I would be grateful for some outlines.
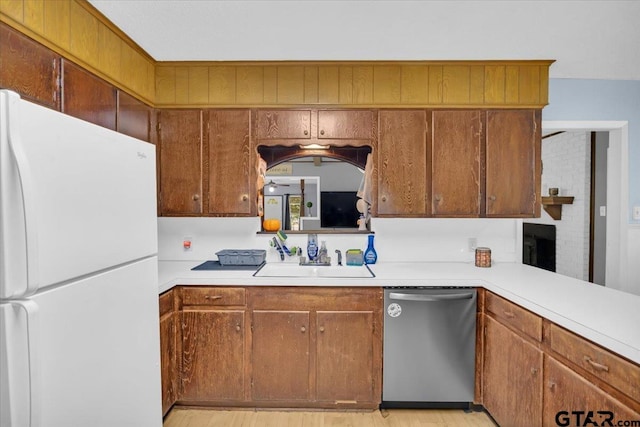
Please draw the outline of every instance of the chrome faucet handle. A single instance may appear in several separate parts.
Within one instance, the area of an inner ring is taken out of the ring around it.
[[[340,250],[336,249],[335,252],[337,255],[337,264],[338,266],[342,266],[342,255]]]

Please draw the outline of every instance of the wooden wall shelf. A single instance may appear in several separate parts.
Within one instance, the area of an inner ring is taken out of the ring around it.
[[[567,204],[573,204],[574,197],[560,196],[551,196],[549,197],[542,197],[542,205],[544,209],[552,218],[556,220],[560,220],[562,216],[562,205]]]

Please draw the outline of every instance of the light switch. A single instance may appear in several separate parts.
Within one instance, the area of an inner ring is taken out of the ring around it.
[[[633,219],[636,220],[640,220],[640,206],[634,206],[633,209]]]
[[[601,217],[605,217],[606,215],[606,206],[600,206],[599,211],[600,209],[600,215]]]

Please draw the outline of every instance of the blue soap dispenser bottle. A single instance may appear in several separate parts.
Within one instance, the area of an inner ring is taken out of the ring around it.
[[[374,247],[374,235],[369,235],[368,238],[368,246],[364,254],[364,260],[365,264],[375,264],[377,260],[377,253]]]

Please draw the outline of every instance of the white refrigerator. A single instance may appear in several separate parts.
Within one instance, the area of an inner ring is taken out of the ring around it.
[[[157,236],[155,146],[20,99],[14,92],[2,90],[0,94],[0,427],[158,427],[162,426],[157,271]]]

